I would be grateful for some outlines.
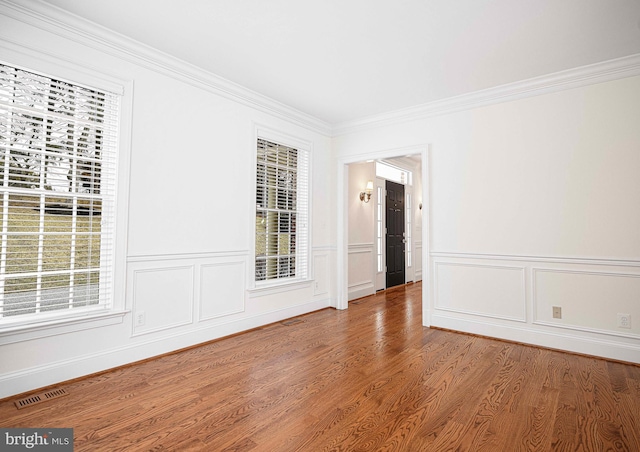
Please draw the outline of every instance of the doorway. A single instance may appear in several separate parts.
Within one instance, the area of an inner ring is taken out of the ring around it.
[[[386,241],[386,287],[388,288],[406,283],[405,282],[405,221],[404,223],[405,209],[404,203],[405,195],[405,189],[404,185],[386,180]]]
[[[358,218],[352,218],[355,213],[366,211],[366,205],[357,196],[368,180],[375,179],[382,192],[386,186],[385,178],[379,178],[372,172],[368,178],[356,173],[351,174],[350,165],[376,161],[402,159],[406,162],[407,158],[411,159],[418,175],[412,186],[412,193],[411,197],[413,204],[412,214],[415,220],[414,226],[412,262],[414,269],[406,269],[405,277],[417,281],[422,280],[422,275],[429,275],[428,262],[429,249],[428,230],[428,208],[420,209],[420,204],[424,201],[428,207],[428,177],[429,145],[419,145],[410,147],[339,157],[337,175],[338,182],[337,221],[337,262],[335,274],[337,292],[334,306],[338,309],[348,309],[350,295],[354,295],[353,288],[364,282],[371,288],[378,284],[378,275],[383,278],[379,287],[386,283],[385,263],[386,255],[379,263],[376,257],[377,231],[368,242],[360,239],[352,240],[349,236],[358,235],[367,230],[354,225],[358,223]],[[425,327],[430,324],[429,305],[429,291],[425,290],[423,294],[423,320]],[[367,262],[350,267],[350,255],[370,254],[371,258]],[[370,267],[372,273],[370,277],[359,277],[367,272]],[[386,206],[382,206],[382,210],[386,215]],[[405,216],[407,215],[405,199]],[[405,198],[408,194],[405,187]],[[352,275],[358,275],[351,280]],[[386,243],[382,249],[386,250]]]

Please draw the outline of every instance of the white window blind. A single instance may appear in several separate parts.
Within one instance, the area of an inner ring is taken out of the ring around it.
[[[40,74],[0,64],[0,219],[1,235],[0,258],[0,323],[17,322],[36,323],[52,317],[111,308],[112,262],[114,226],[115,168],[119,95],[77,85]]]
[[[281,145],[274,142],[259,138],[257,142],[255,267],[255,282],[283,279],[306,278],[308,263],[308,222],[309,158],[308,151]]]

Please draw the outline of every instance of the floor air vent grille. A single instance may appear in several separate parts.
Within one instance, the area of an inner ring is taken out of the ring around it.
[[[18,400],[14,402],[18,410],[24,408],[56,398],[64,396],[69,394],[63,389],[54,389],[48,391],[32,395]]]
[[[281,322],[282,324],[283,325],[288,326],[302,322],[304,321],[301,319],[292,319],[290,320],[289,320]]]

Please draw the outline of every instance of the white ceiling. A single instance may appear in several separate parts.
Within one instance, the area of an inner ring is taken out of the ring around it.
[[[46,0],[52,4],[244,86],[334,125],[352,120],[610,59],[640,53],[640,0]]]

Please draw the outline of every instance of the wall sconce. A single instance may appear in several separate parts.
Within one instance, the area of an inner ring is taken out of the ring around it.
[[[368,203],[371,197],[371,196],[373,189],[373,185],[372,181],[368,181],[364,192],[361,192],[359,196],[361,201]]]

